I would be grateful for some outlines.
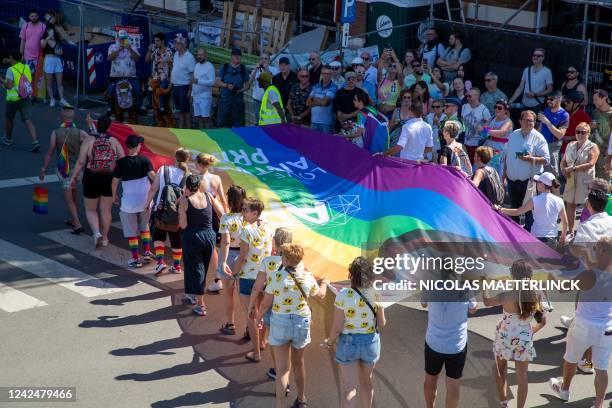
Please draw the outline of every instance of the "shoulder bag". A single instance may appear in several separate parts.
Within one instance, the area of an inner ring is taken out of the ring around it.
[[[356,288],[350,288],[353,290],[364,300],[366,304],[372,312],[374,315],[375,323],[375,327],[376,333],[379,333],[379,331],[377,319],[377,314],[375,309],[364,295]]]

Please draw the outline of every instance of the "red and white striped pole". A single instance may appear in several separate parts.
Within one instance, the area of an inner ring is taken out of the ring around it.
[[[96,79],[95,64],[95,55],[92,48],[88,49],[87,49],[86,53],[87,57],[87,66],[88,70],[89,84],[92,85],[94,84]]]

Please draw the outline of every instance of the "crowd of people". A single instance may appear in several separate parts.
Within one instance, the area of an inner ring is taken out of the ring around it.
[[[175,53],[168,48],[164,34],[157,34],[144,59],[152,64],[150,84],[155,83],[155,91],[143,99],[134,64],[141,57],[121,30],[107,52],[111,65],[110,93],[113,111],[132,88],[135,108],[153,99],[160,117],[177,110],[179,128],[192,128],[192,111],[202,129],[213,126],[213,87],[219,87],[215,125],[221,128],[245,125],[245,92],[252,88],[251,102],[259,124],[290,123],[344,138],[373,153],[447,166],[464,175],[489,199],[494,207],[519,222],[538,239],[555,248],[570,242],[576,247],[595,242],[594,254],[576,249],[574,255],[588,264],[588,270],[580,274],[581,292],[574,317],[561,318],[568,328],[562,380],[549,381],[554,394],[563,400],[570,400],[569,388],[576,369],[595,374],[595,408],[603,408],[612,342],[612,305],[605,292],[606,272],[610,273],[612,218],[607,213],[612,153],[610,95],[602,88],[593,92],[593,118],[583,109],[590,99],[575,67],[568,67],[566,80],[557,91],[549,68],[544,65],[545,50],[536,48],[515,92],[509,100],[497,86],[498,75],[486,72],[482,91],[465,75],[472,56],[460,33],[451,34],[447,47],[438,41],[436,29],[428,29],[425,43],[417,50],[408,50],[401,61],[389,46],[376,62],[366,51],[345,68],[340,60],[324,64],[317,52],[309,55],[309,66],[293,71],[288,58],[281,57],[276,68],[265,54],[250,74],[242,62],[240,49],[232,49],[230,62],[215,69],[202,48],[193,57],[183,36],[174,39]],[[35,46],[44,48],[47,80],[56,79],[60,93],[61,125],[53,131],[39,176],[42,181],[54,158],[70,216],[65,221],[76,235],[84,231],[78,212],[77,183],[82,183],[87,220],[96,247],[108,246],[113,204],[118,204],[123,233],[132,254],[127,266],[136,269],[155,261],[155,274],[183,273],[186,299],[196,316],[207,316],[206,291],[223,291],[225,321],[219,332],[225,335],[242,335],[253,344],[245,360],[255,363],[262,361],[262,350],[270,345],[274,366],[266,371],[276,382],[276,407],[284,407],[291,371],[298,387],[294,407],[307,407],[304,350],[309,344],[312,313],[307,299],[326,296],[329,280],[317,281],[303,261],[304,251],[287,228],[273,229],[263,216],[264,204],[236,184],[225,190],[218,175],[211,172],[217,159],[202,152],[191,166],[192,153],[182,148],[175,151],[175,164],[154,169],[149,159],[140,154],[143,137],[132,133],[125,141],[126,149],[108,132],[112,122],[105,114],[94,123],[88,115],[84,131],[74,124],[74,109],[61,95],[60,41],[50,19],[45,26],[33,12],[22,30],[22,52],[11,51],[6,79],[6,135],[0,142],[10,146],[14,115],[19,112],[31,135],[33,152],[40,148],[30,111],[31,84],[36,65]],[[333,323],[324,347],[334,346],[342,384],[341,406],[373,406],[372,372],[381,354],[380,332],[386,323],[382,299],[372,287],[374,276],[371,262],[359,256],[347,267],[350,284],[336,293]],[[450,302],[424,296],[423,305],[428,311],[425,356],[424,396],[428,407],[435,407],[437,381],[443,367],[446,371],[446,408],[459,406],[459,384],[466,361],[468,315],[478,307],[471,294],[462,293]],[[513,293],[483,294],[485,307],[502,305],[504,315],[496,330],[494,374],[502,407],[508,406],[506,364],[515,361],[518,385],[517,406],[526,406],[528,363],[536,357],[533,338],[546,322],[547,309],[537,293]],[[515,279],[532,279],[531,265],[519,259],[509,269]],[[522,112],[516,130],[510,112],[519,97]],[[237,309],[245,316],[244,332],[237,331]],[[165,238],[169,238],[172,264],[166,265]],[[462,279],[454,270],[444,270],[445,279]],[[583,218],[576,229],[576,207],[582,207]],[[207,273],[215,273],[215,281],[206,289]],[[235,308],[236,291],[241,308]]]

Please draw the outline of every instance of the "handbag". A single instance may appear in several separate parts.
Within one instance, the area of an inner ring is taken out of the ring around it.
[[[530,178],[529,178],[525,194],[522,205],[524,205],[528,202],[535,196],[537,195],[537,190],[536,183],[534,179],[535,171],[535,164],[536,163],[532,162],[532,169]]]

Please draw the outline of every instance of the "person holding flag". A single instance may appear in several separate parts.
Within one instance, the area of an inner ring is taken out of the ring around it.
[[[265,71],[259,75],[258,82],[259,87],[265,90],[264,95],[261,102],[259,114],[259,120],[258,124],[261,126],[265,125],[282,123],[286,123],[286,117],[280,92],[277,87],[271,84],[272,80],[271,72]]]
[[[45,174],[54,153],[56,158],[56,171],[59,180],[63,188],[65,201],[71,217],[65,220],[66,224],[72,227],[72,234],[78,234],[84,232],[78,216],[78,197],[76,185],[71,185],[71,178],[79,153],[80,148],[84,141],[92,138],[89,134],[84,131],[77,128],[74,122],[75,111],[73,106],[67,104],[62,108],[61,115],[62,122],[59,127],[51,133],[49,148],[44,158],[43,165],[40,170],[39,179],[42,182],[45,178]],[[87,120],[89,126],[92,122],[91,117],[87,113]],[[82,173],[76,176],[79,182],[82,180]]]

